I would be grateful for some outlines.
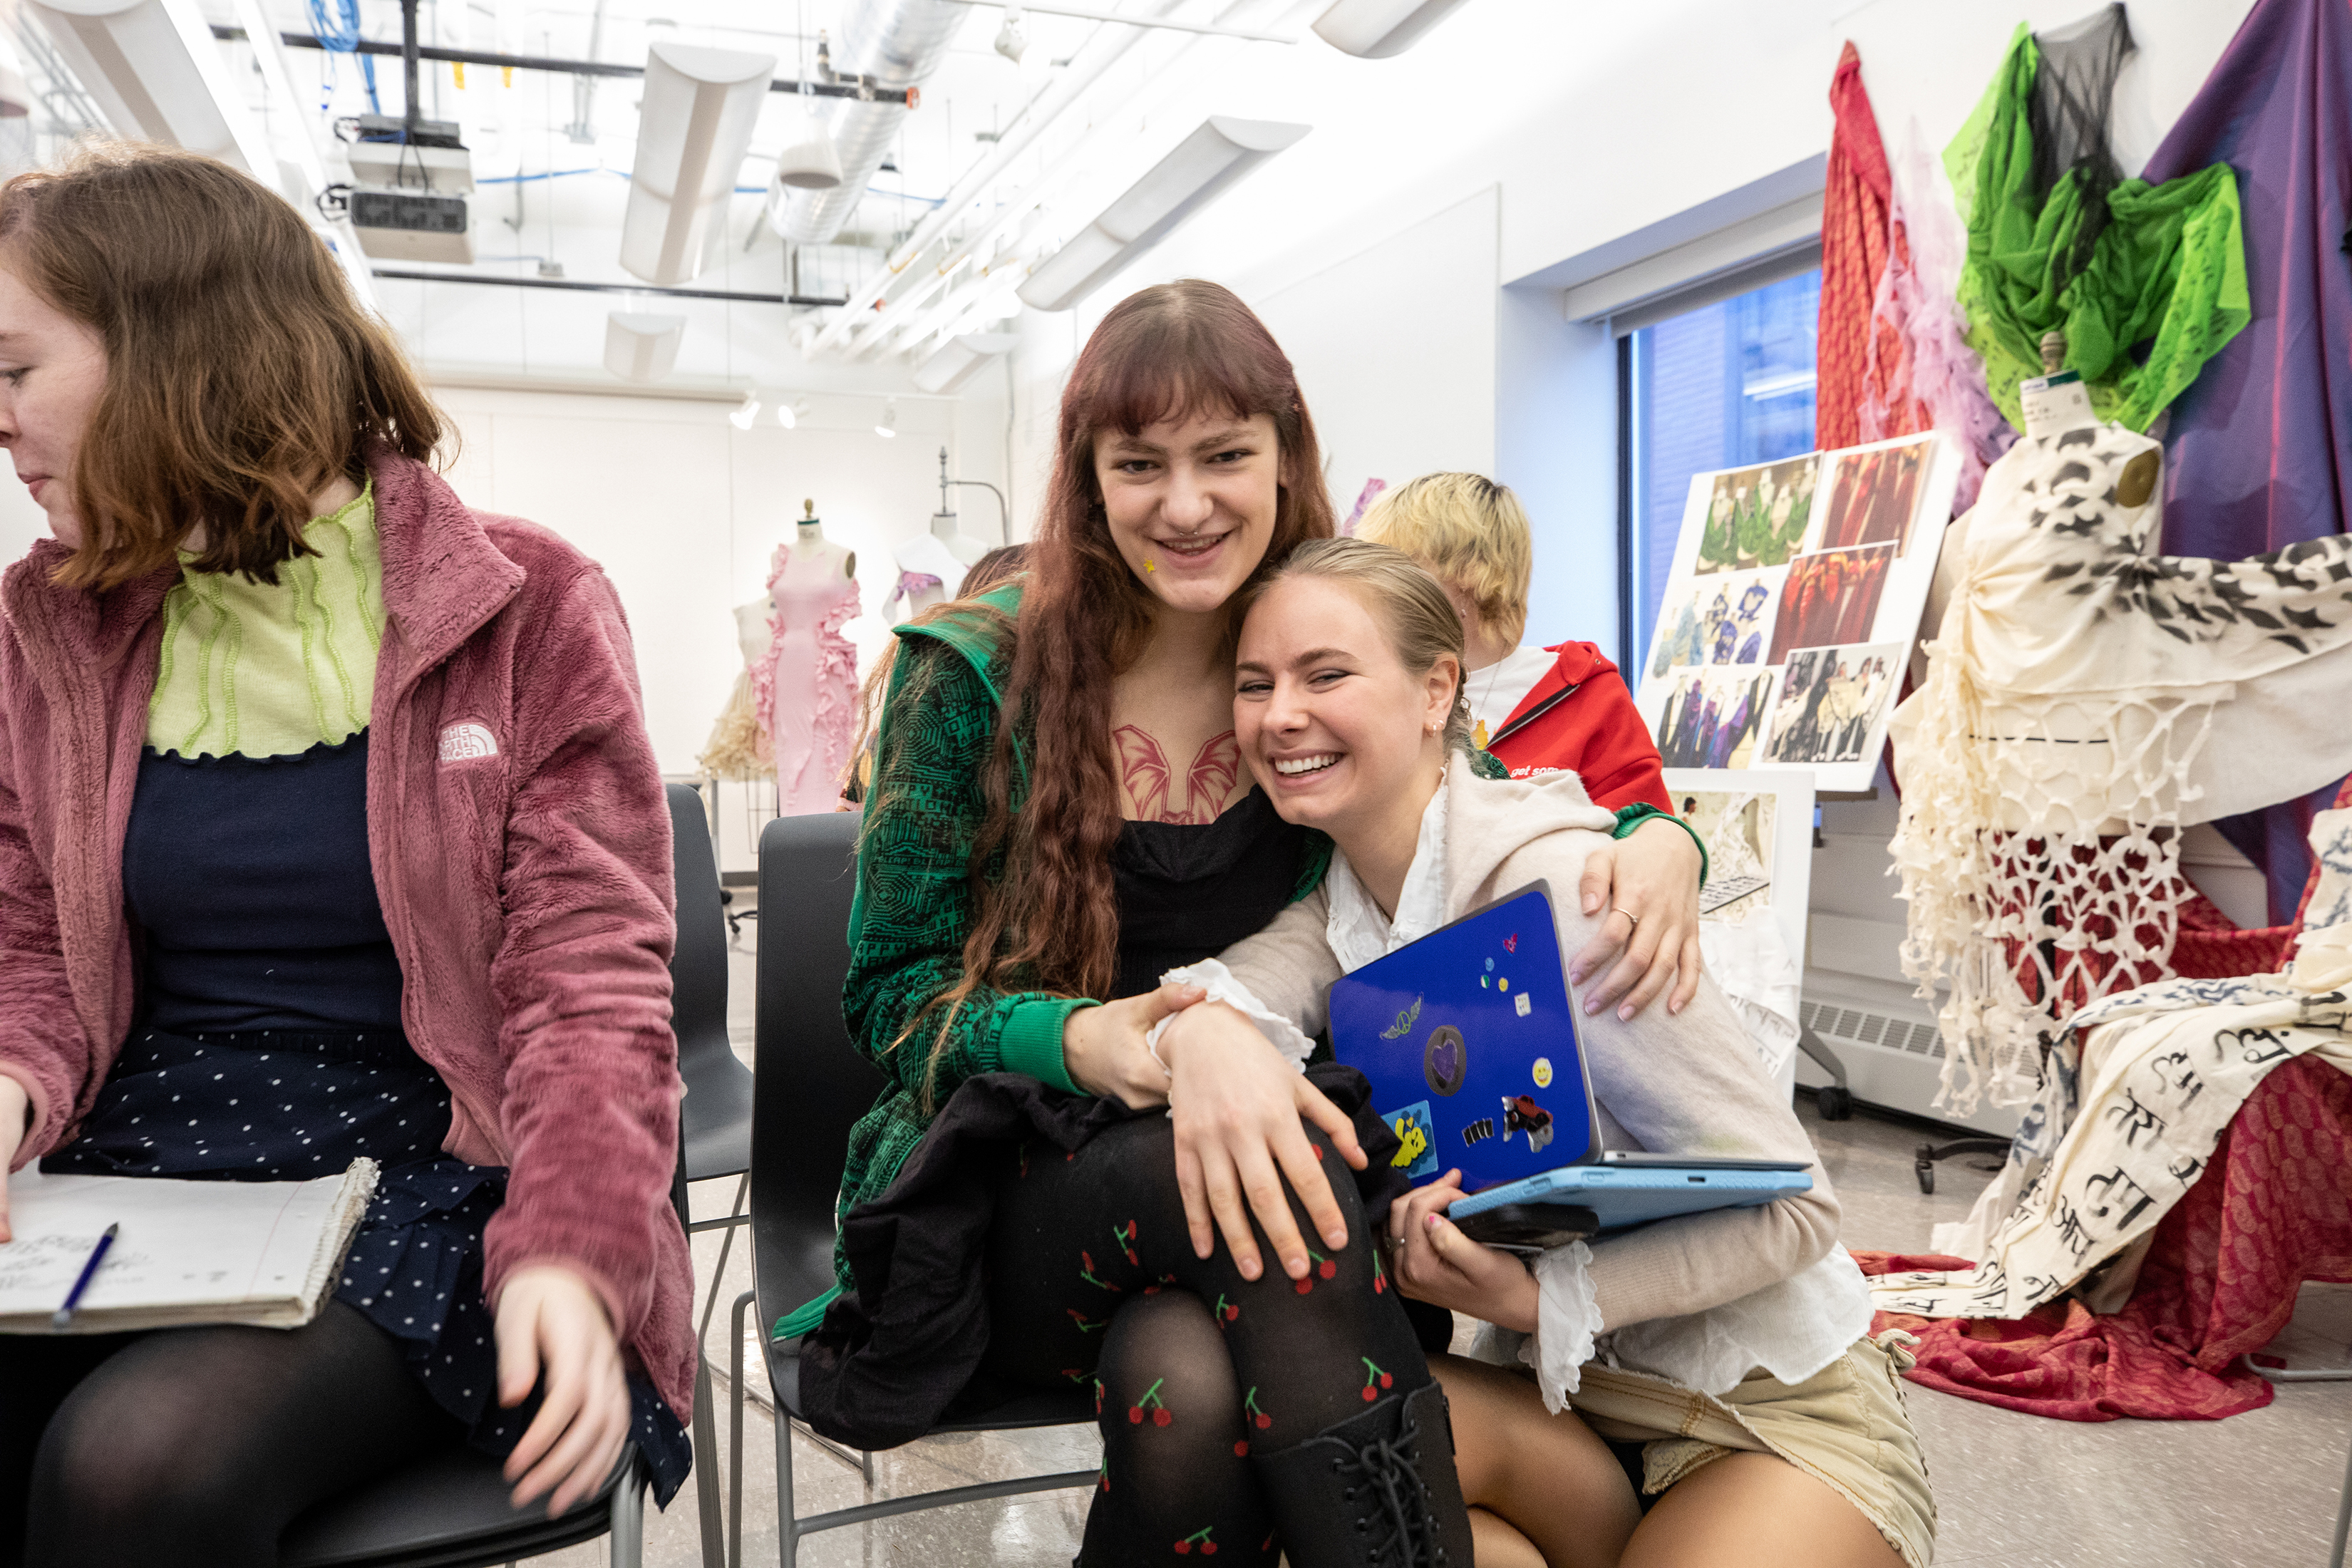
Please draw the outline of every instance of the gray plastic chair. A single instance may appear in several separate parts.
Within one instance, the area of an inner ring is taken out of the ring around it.
[[[761,837],[754,1126],[751,1209],[755,1289],[735,1300],[731,1342],[733,1452],[741,1454],[744,1312],[754,1306],[762,1326],[832,1288],[835,1205],[850,1128],[884,1089],[884,1078],[850,1045],[839,1002],[848,961],[846,929],[854,885],[853,852],[861,816],[845,813],[777,818]],[[909,1512],[1045,1490],[1094,1487],[1099,1472],[1088,1469],[948,1489],[801,1517],[793,1494],[792,1427],[799,1408],[798,1342],[762,1341],[775,1409],[776,1479],[781,1564],[795,1568],[799,1541],[810,1534]],[[1092,1423],[1092,1395],[1074,1389],[1027,1395],[943,1423],[933,1431],[961,1433]],[[741,1468],[732,1477],[729,1562],[740,1568]],[[871,1455],[856,1456],[819,1438],[820,1446],[874,1481]]]

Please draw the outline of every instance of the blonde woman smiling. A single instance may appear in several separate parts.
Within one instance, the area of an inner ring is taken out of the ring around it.
[[[1934,1505],[1897,1384],[1902,1352],[1867,1338],[1870,1303],[1854,1266],[1836,1246],[1838,1205],[1802,1128],[1757,1066],[1734,1012],[1710,981],[1679,1015],[1579,1016],[1580,1043],[1611,1146],[1811,1162],[1812,1190],[1765,1205],[1689,1216],[1547,1253],[1533,1266],[1469,1241],[1443,1214],[1462,1190],[1454,1172],[1391,1207],[1386,1228],[1404,1293],[1486,1320],[1484,1342],[1535,1376],[1444,1356],[1433,1362],[1453,1406],[1458,1468],[1481,1565],[1733,1563],[1759,1568],[1926,1568],[1932,1552]],[[1239,637],[1234,719],[1242,755],[1284,819],[1327,832],[1337,847],[1324,886],[1275,925],[1224,954],[1230,973],[1177,971],[1234,1000],[1239,978],[1261,1007],[1313,1033],[1328,981],[1534,880],[1571,889],[1612,823],[1571,773],[1513,781],[1478,776],[1465,750],[1462,625],[1437,583],[1399,552],[1361,540],[1305,543],[1253,594]],[[1564,952],[1575,952],[1599,921],[1565,900],[1554,904]],[[1605,1439],[1616,1440],[1642,1479],[1638,1495]]]

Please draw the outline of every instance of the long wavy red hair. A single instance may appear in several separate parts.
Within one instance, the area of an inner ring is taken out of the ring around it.
[[[1290,363],[1257,316],[1231,290],[1209,281],[1187,280],[1148,288],[1118,302],[1095,330],[1074,366],[1063,395],[1052,480],[1030,550],[1012,666],[992,751],[982,780],[987,812],[972,860],[975,918],[964,949],[962,983],[943,1001],[955,1005],[978,986],[1106,997],[1115,972],[1118,922],[1109,859],[1123,821],[1109,724],[1114,679],[1138,658],[1150,634],[1149,595],[1112,542],[1094,461],[1096,437],[1111,428],[1133,437],[1152,424],[1208,412],[1272,418],[1279,447],[1278,505],[1265,555],[1250,581],[1279,563],[1297,542],[1335,534],[1318,439]]]

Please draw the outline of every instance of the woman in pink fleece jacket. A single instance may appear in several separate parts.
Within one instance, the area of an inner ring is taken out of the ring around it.
[[[0,1342],[0,1562],[274,1563],[281,1529],[304,1509],[417,1453],[461,1440],[505,1457],[516,1500],[563,1510],[592,1492],[634,1441],[665,1499],[685,1473],[691,1393],[690,1262],[669,1198],[679,1100],[667,965],[674,941],[669,829],[618,601],[594,563],[533,524],[469,511],[427,466],[440,421],[383,329],[359,310],[327,251],[283,201],[220,163],[166,149],[114,147],[0,187],[0,439],[55,532],[0,578],[0,1168],[206,1179],[305,1179],[373,1158],[383,1177],[331,1300],[294,1331],[225,1327]]]

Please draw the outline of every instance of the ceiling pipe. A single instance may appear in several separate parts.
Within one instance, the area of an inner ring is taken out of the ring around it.
[[[971,257],[987,254],[985,248],[1051,189],[1082,167],[1088,150],[1083,142],[1070,149],[1025,192],[970,239],[951,249],[930,276],[877,313],[869,310],[900,274],[971,205],[1042,132],[1146,35],[1148,21],[1178,8],[1185,0],[1158,0],[1129,25],[1105,24],[1078,53],[1064,74],[1024,111],[1024,119],[1004,133],[992,153],[975,164],[870,280],[851,295],[849,308],[813,341],[812,349],[835,348],[856,334],[851,358],[863,354],[946,284]],[[1174,89],[1176,63],[1210,38],[1191,36],[1171,53],[1143,96],[1121,109],[1140,108]],[[1218,13],[1219,21],[1259,8],[1257,0],[1234,0]],[[1299,0],[1279,10],[1280,16],[1304,8]]]
[[[856,0],[842,27],[837,50],[840,69],[892,89],[915,89],[937,68],[968,15],[967,8],[950,0]],[[793,189],[777,226],[784,238],[803,245],[830,242],[854,214],[874,175],[890,150],[908,108],[904,96],[895,102],[878,96],[845,102],[835,110],[829,127],[841,165],[841,182],[830,189]]]
[[[416,50],[419,60],[611,79],[641,79],[646,74],[645,66],[422,46]],[[868,95],[889,102],[908,102],[908,89],[865,86],[851,79],[803,82],[794,79],[776,78],[768,84],[771,92],[798,94],[804,89],[813,96],[832,99],[856,99]],[[400,45],[362,39],[352,51],[361,55],[398,58],[404,52]],[[278,36],[284,47],[323,50],[329,47],[314,35],[282,31]],[[249,36],[245,26],[213,24],[210,29],[215,39],[232,42],[246,41]]]
[[[1024,120],[1003,133],[992,151],[965,174],[869,281],[852,295],[850,307],[814,340],[814,349],[837,348],[867,323],[863,318],[896,279],[927,249],[1056,118],[1149,33],[1146,27],[1105,22],[1072,59],[1070,66],[1023,110]],[[1178,10],[1187,0],[1150,0],[1142,10],[1143,20]],[[961,14],[965,7],[949,3],[941,7]]]

